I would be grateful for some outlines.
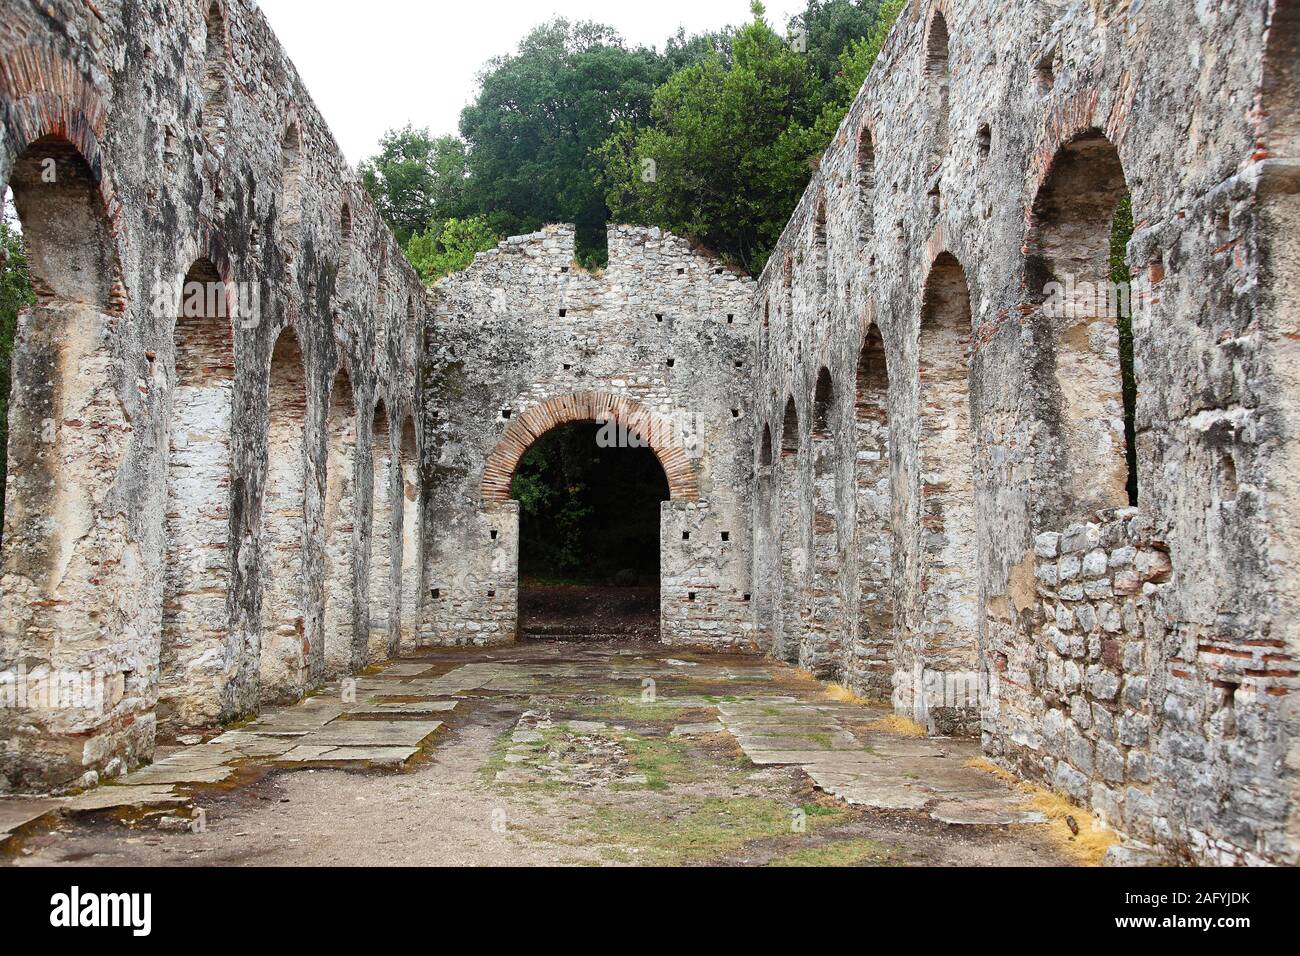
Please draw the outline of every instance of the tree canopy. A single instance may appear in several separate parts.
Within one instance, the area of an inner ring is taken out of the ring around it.
[[[489,61],[479,76],[479,93],[461,114],[459,137],[410,128],[390,132],[362,168],[363,181],[426,281],[433,281],[506,234],[529,232],[556,221],[576,224],[579,261],[588,266],[604,263],[606,223],[616,221],[670,228],[753,273],[760,271],[822,153],[868,73],[904,0],[809,0],[784,37],[766,22],[762,4],[753,3],[748,24],[690,36],[680,29],[658,49],[629,45],[608,25],[555,19],[535,28],[509,53]]]
[[[677,72],[655,93],[651,124],[639,128],[625,122],[601,149],[609,207],[617,220],[658,225],[689,236],[753,272],[759,271],[810,176],[809,160],[825,145],[814,126],[823,106],[823,85],[807,57],[794,49],[765,23],[758,7],[753,21],[738,31],[733,40],[730,63],[715,55]]]
[[[594,152],[622,122],[640,126],[647,121],[654,89],[668,76],[668,62],[653,50],[627,47],[613,28],[590,22],[571,23],[561,18],[537,27],[523,39],[515,53],[493,59],[480,76],[479,96],[461,114],[460,133],[470,145],[470,190],[475,210],[502,232],[530,232],[550,222],[572,222],[576,225],[580,256],[603,248],[608,212],[598,183],[599,171]]]
[[[359,169],[364,186],[374,199],[380,213],[403,246],[417,233],[425,231],[431,222],[460,215],[464,211],[468,172],[467,145],[456,136],[432,137],[427,129],[415,129],[409,126],[390,131],[382,138],[378,154],[364,161]]]

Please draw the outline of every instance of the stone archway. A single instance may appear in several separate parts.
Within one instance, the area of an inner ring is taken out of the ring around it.
[[[511,482],[520,460],[536,440],[561,425],[572,423],[613,421],[628,432],[639,436],[657,456],[668,480],[671,498],[675,501],[699,501],[698,475],[672,420],[647,409],[634,399],[603,392],[578,392],[555,397],[531,407],[518,417],[510,420],[501,439],[486,461],[482,486],[482,499],[486,502],[509,500]]]
[[[647,409],[634,399],[602,392],[581,392],[552,397],[509,419],[501,439],[486,460],[481,492],[485,514],[493,516],[492,538],[497,543],[487,604],[493,608],[492,616],[503,632],[515,640],[520,634],[519,594],[520,520],[518,504],[511,499],[512,482],[527,452],[540,440],[567,426],[613,423],[632,446],[653,452],[666,480],[668,500],[662,502],[660,514],[659,563],[662,570],[674,562],[672,547],[686,548],[689,534],[682,533],[682,543],[676,543],[677,534],[664,531],[662,522],[676,508],[700,502],[699,480],[696,466],[687,452],[688,443],[670,418]],[[661,601],[658,616],[661,636],[667,627],[666,605]]]

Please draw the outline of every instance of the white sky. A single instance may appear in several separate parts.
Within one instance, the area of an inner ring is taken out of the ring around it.
[[[536,25],[560,15],[574,21],[588,19],[613,25],[629,43],[659,47],[681,24],[689,35],[749,20],[749,0],[499,0],[310,0],[257,0],[352,165],[374,152],[384,131],[410,123],[438,134],[457,132],[460,110],[475,96],[476,76],[485,62],[496,55],[513,51],[522,37]],[[782,33],[790,15],[805,8],[802,0],[768,0],[766,20]]]

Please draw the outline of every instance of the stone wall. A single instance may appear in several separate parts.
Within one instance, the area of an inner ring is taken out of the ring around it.
[[[394,437],[419,419],[416,377],[424,295],[255,4],[241,0],[170,3],[13,0],[0,20],[0,185],[13,187],[40,301],[21,317],[16,355],[0,595],[0,789],[56,786],[116,775],[151,756],[159,720],[168,734],[254,713],[263,699],[293,699],[323,680],[328,642],[331,672],[365,664],[367,602],[398,604],[395,575],[387,597],[365,587],[371,522],[371,413],[381,399]],[[327,416],[336,379],[351,391],[332,404],[359,421],[337,424],[340,454],[329,457]],[[378,476],[398,502],[400,477],[392,467]],[[207,294],[188,296],[187,278]]]
[[[672,497],[661,510],[661,632],[668,644],[751,648],[749,515],[753,284],[658,229],[609,228],[609,266],[595,274],[575,263],[573,227],[553,225],[536,234],[508,239],[435,287],[426,338],[429,346],[423,373],[426,447],[423,472],[428,603],[418,633],[422,642],[440,644],[511,642],[516,636],[518,589],[518,508],[509,498],[510,478],[519,459],[537,438],[565,422],[611,419],[629,436],[641,435],[663,464]]]
[[[990,656],[989,725],[998,729],[990,741],[1001,757],[1026,776],[1050,780],[1053,786],[1141,839],[1153,840],[1156,810],[1152,797],[1151,737],[1156,716],[1152,710],[1149,647],[1159,642],[1162,627],[1155,611],[1172,572],[1168,553],[1152,537],[1149,519],[1135,507],[1100,513],[1097,520],[1037,535],[1034,545],[1034,597],[1025,608],[991,604],[987,630]]]
[[[1294,119],[1299,21],[1293,0],[1247,0],[1232,4],[915,0],[907,5],[761,277],[756,305],[759,345],[754,424],[757,446],[755,593],[780,597],[754,614],[767,646],[873,696],[892,695],[896,709],[939,732],[981,732],[988,755],[1091,806],[1121,830],[1192,861],[1295,863],[1300,842],[1296,809],[1297,571],[1288,542],[1296,531],[1296,198],[1300,175]],[[1110,222],[1123,193],[1131,193],[1136,230],[1128,247],[1136,376],[1136,510],[1129,510],[1119,333],[1108,268]],[[835,629],[808,625],[821,594],[838,591]],[[838,558],[821,542],[822,513],[837,515]],[[829,440],[816,425],[829,378]]]

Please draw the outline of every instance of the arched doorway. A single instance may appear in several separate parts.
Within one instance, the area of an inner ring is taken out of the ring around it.
[[[381,399],[376,405],[371,429],[372,501],[371,544],[369,578],[369,662],[376,662],[391,656],[396,650],[392,645],[393,575],[393,490],[391,432],[388,412]]]
[[[1098,510],[1138,503],[1135,413],[1137,386],[1133,358],[1131,293],[1124,253],[1133,228],[1129,196],[1120,156],[1105,134],[1093,128],[1070,139],[1057,152],[1034,201],[1027,240],[1026,284],[1040,304],[1055,374],[1050,379],[1052,413],[1044,416],[1050,441],[1050,478],[1036,489],[1040,518],[1049,528],[1088,518]]]
[[[839,519],[838,484],[838,465],[836,451],[836,401],[834,381],[828,368],[821,367],[815,385],[811,426],[813,545],[809,624],[799,659],[800,665],[818,676],[838,678],[846,623],[840,602],[838,530]]]
[[[656,455],[635,436],[619,442],[616,429],[604,423],[566,423],[541,436],[521,459],[511,485],[512,496],[520,503],[519,558],[519,635],[524,638],[632,638],[657,640],[659,635],[660,535],[660,504],[669,498],[668,482]]]
[[[400,624],[403,642],[414,645],[418,623],[419,597],[421,588],[420,531],[421,522],[419,484],[418,443],[413,419],[408,416],[404,421],[399,450],[402,521],[401,555]]]
[[[136,427],[116,389],[123,373],[114,355],[128,303],[109,210],[115,201],[92,124],[78,107],[99,108],[94,92],[79,86],[81,100],[68,100],[53,92],[36,94],[12,113],[33,121],[4,127],[12,135],[0,154],[0,194],[12,188],[14,210],[5,244],[7,291],[17,291],[0,312],[13,337],[8,374],[3,529],[0,551],[0,671],[21,665],[37,680],[70,672],[122,683],[116,703],[93,693],[85,696],[56,679],[59,707],[0,708],[0,739],[23,742],[17,747],[0,748],[0,776],[17,789],[61,786],[89,769],[106,770],[140,735],[138,716],[151,707],[157,690],[157,618],[144,608],[145,628],[122,633],[121,596],[147,586],[139,564],[122,559],[134,532],[115,496],[117,475]],[[44,122],[68,134],[24,139]],[[80,85],[70,70],[58,75]],[[153,379],[157,370],[146,367],[139,371]],[[134,655],[119,653],[128,644]]]
[[[771,585],[779,555],[779,549],[774,520],[774,453],[771,424],[765,422],[762,428],[756,472],[756,492],[754,502],[754,525],[755,529],[753,575],[755,624],[765,639],[766,650],[772,651],[777,600],[775,590]]]
[[[788,396],[784,407],[776,481],[777,493],[775,497],[778,514],[775,521],[779,537],[778,542],[779,594],[780,598],[775,629],[774,654],[791,663],[798,663],[804,633],[806,597],[804,584],[807,560],[802,538],[802,504],[800,496],[801,452],[798,409],[793,396]]]
[[[305,440],[307,397],[304,359],[296,332],[288,325],[279,334],[271,356],[267,424],[267,463],[262,512],[263,595],[262,600],[261,697],[264,702],[295,702],[305,689],[305,670],[308,658],[305,628],[304,555],[305,537]]]
[[[563,394],[529,408],[521,416],[506,412],[508,422],[499,443],[485,463],[481,496],[487,508],[500,508],[499,502],[518,501],[520,562],[493,568],[494,590],[487,597],[502,602],[504,610],[515,610],[519,564],[532,591],[538,584],[589,588],[634,609],[638,621],[646,621],[643,608],[657,604],[658,568],[668,543],[659,532],[660,505],[670,499],[675,502],[699,502],[699,476],[671,419],[644,408],[633,399],[599,392]],[[513,634],[589,637],[605,633],[614,614],[584,615],[582,600],[575,605],[563,602],[562,595],[550,595],[557,613],[540,625],[529,619],[533,599],[525,595],[521,602],[525,613],[522,628],[516,619]],[[623,630],[621,636],[654,637],[662,615],[651,614],[646,622]],[[585,486],[556,493],[556,480],[582,479],[575,483]],[[548,549],[561,562],[552,567],[543,563]]]
[[[331,392],[327,418],[328,445],[324,518],[326,581],[325,593],[324,656],[327,675],[332,677],[350,673],[363,664],[357,640],[355,588],[356,520],[356,464],[357,418],[353,387],[346,370],[341,369],[336,376]]]
[[[977,706],[949,706],[946,693],[934,699],[927,698],[927,688],[978,673],[979,622],[974,459],[970,397],[970,365],[972,345],[970,294],[965,272],[956,258],[946,251],[935,260],[926,282],[918,346],[920,401],[921,600],[913,641],[911,714],[941,734],[974,732],[978,718]]]
[[[25,628],[31,633],[54,635],[62,629],[54,620],[74,610],[70,626],[77,632],[85,627],[74,620],[86,611],[73,594],[79,575],[69,564],[79,544],[95,545],[93,505],[84,492],[87,486],[106,487],[113,474],[104,437],[112,427],[128,433],[125,423],[106,421],[105,411],[120,404],[107,394],[111,377],[111,328],[116,319],[112,290],[120,275],[110,226],[96,174],[74,144],[57,135],[34,141],[16,160],[10,180],[30,289],[15,317],[8,413],[3,552],[5,574],[30,581],[37,593],[28,593],[21,603],[33,612]]]
[[[888,406],[889,383],[885,347],[878,326],[873,323],[866,333],[856,369],[854,434],[855,438],[856,550],[858,573],[858,628],[857,669],[853,681],[875,699],[888,699],[891,693],[893,666],[893,633],[894,615],[892,577],[893,555],[891,463]]]
[[[228,612],[232,415],[235,378],[231,296],[215,265],[205,257],[195,262],[183,280],[175,329],[175,382],[172,395],[167,482],[166,547],[157,715],[161,733],[216,724],[222,716],[222,697],[227,680],[229,627]]]

